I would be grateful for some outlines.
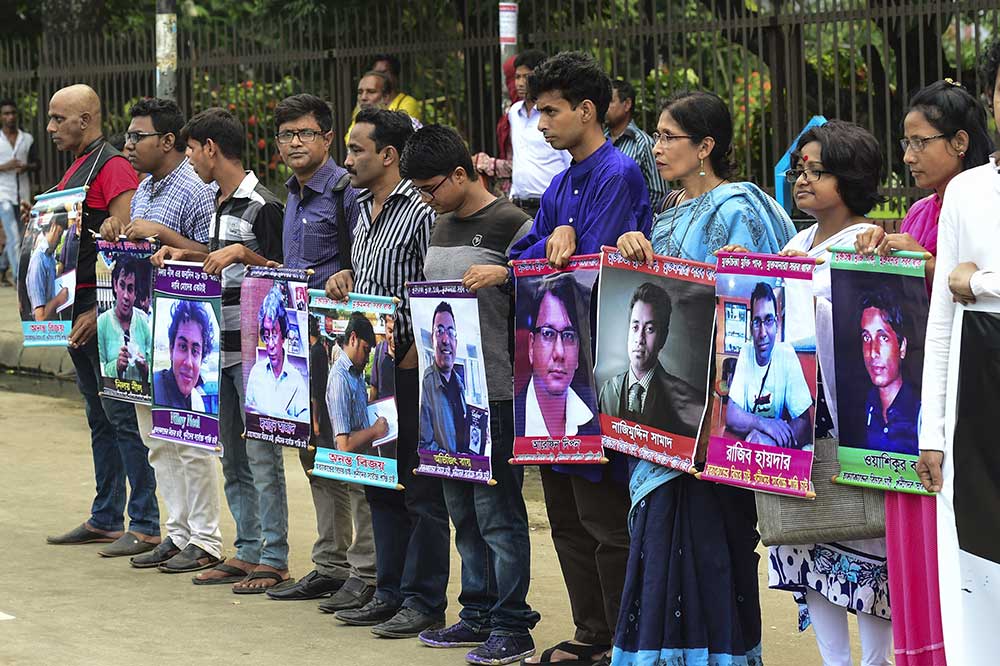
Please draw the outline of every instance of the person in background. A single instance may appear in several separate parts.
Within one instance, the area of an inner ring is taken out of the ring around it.
[[[422,114],[421,103],[412,96],[402,91],[400,84],[401,70],[400,60],[395,56],[387,54],[378,54],[372,59],[371,71],[379,72],[388,77],[390,84],[388,90],[392,91],[392,97],[385,108],[391,111],[403,111],[416,121],[422,121]]]
[[[515,62],[517,58],[517,54],[509,56],[503,63],[502,67],[508,98],[496,126],[496,135],[498,150],[497,157],[491,157],[485,152],[476,153],[472,157],[473,164],[477,172],[492,180],[495,193],[509,196],[511,180],[512,141],[510,120],[508,114],[510,106],[521,100],[516,84]]]
[[[31,195],[30,173],[39,170],[37,147],[31,134],[20,129],[18,125],[18,109],[15,101],[9,98],[0,100],[0,194],[0,229],[5,237],[3,250],[0,254],[0,284],[11,287],[19,278],[19,268],[21,232],[18,220],[21,203],[30,201]]]
[[[636,92],[633,86],[623,79],[615,79],[612,83],[612,99],[609,105],[605,123],[605,136],[611,140],[615,147],[634,160],[639,166],[648,188],[651,208],[654,215],[662,210],[668,191],[667,183],[660,178],[653,153],[654,142],[651,137],[634,122]]]

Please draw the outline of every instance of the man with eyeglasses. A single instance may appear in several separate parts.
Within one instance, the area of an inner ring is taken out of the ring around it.
[[[285,341],[288,337],[288,319],[281,293],[277,288],[272,288],[265,297],[258,312],[258,324],[259,334],[265,345],[266,356],[258,360],[251,370],[247,381],[245,405],[247,409],[263,415],[300,421],[304,420],[309,406],[309,396],[304,379],[301,374],[288,359],[285,348]]]
[[[627,419],[678,435],[694,437],[697,433],[703,411],[704,393],[687,382],[667,372],[661,363],[659,356],[668,339],[672,303],[669,293],[658,285],[647,282],[636,288],[629,303],[627,346],[629,366],[624,372],[605,381],[600,391],[599,402],[602,413]]]
[[[758,282],[751,293],[750,304],[752,340],[746,343],[740,351],[729,391],[729,399],[726,410],[726,423],[728,430],[747,441],[788,448],[802,449],[813,447],[813,436],[809,411],[812,406],[812,398],[796,353],[790,342],[778,341],[781,326],[776,299],[772,286],[766,282]]]
[[[426,370],[422,381],[419,449],[466,454],[472,453],[469,448],[468,409],[465,400],[465,382],[455,367],[455,358],[458,342],[456,323],[451,306],[446,302],[441,302],[434,311],[431,332],[434,362]]]

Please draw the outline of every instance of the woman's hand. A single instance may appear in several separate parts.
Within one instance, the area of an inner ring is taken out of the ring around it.
[[[750,251],[742,245],[736,244],[728,244],[730,245],[725,245],[717,250],[714,254],[725,253],[749,253]]]
[[[622,256],[628,260],[643,263],[647,265],[651,265],[653,261],[653,249],[650,241],[642,232],[636,231],[623,233],[617,240],[617,248]]]

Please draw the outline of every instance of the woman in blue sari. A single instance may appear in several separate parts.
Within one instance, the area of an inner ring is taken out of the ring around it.
[[[612,660],[612,666],[758,666],[762,664],[760,604],[758,595],[756,509],[752,491],[696,480],[694,476],[644,461],[632,460],[630,481],[631,507],[629,518],[631,544]],[[656,128],[654,154],[661,178],[681,183],[681,190],[672,194],[663,213],[657,217],[649,240],[637,232],[623,234],[617,244],[625,258],[651,263],[653,253],[715,264],[714,252],[728,244],[740,244],[752,252],[778,253],[796,233],[785,210],[753,183],[731,181],[732,168],[728,160],[733,131],[731,116],[721,98],[704,91],[676,94],[664,105]],[[698,454],[702,458],[708,430],[703,425]]]

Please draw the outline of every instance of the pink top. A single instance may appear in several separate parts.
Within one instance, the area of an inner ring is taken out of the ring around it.
[[[935,193],[918,201],[911,206],[901,225],[900,232],[909,233],[923,248],[936,257],[937,249],[938,220],[941,212],[942,201],[940,197]]]

